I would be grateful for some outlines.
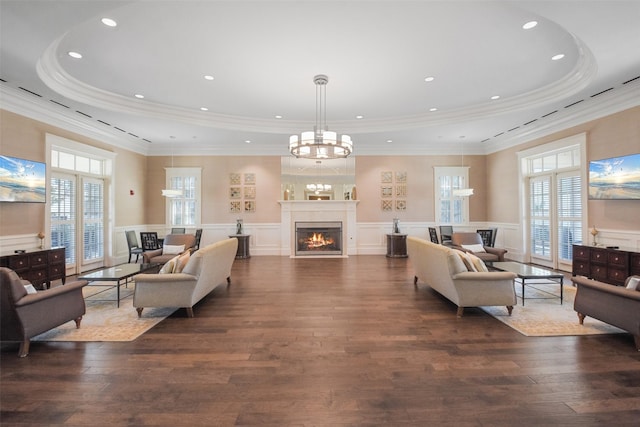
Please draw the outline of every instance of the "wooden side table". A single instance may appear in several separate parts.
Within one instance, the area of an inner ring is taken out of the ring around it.
[[[407,257],[407,247],[406,242],[407,234],[395,233],[387,234],[387,252],[385,256],[395,258],[403,258]]]
[[[229,235],[230,238],[234,238],[234,237],[238,239],[238,246],[236,255],[236,259],[245,259],[250,258],[250,235],[244,234],[235,234],[233,235]]]

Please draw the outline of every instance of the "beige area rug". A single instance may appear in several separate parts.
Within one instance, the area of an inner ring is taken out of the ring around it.
[[[32,338],[32,341],[83,341],[88,342],[93,341],[97,342],[106,341],[133,341],[173,313],[178,308],[144,308],[142,318],[138,318],[137,312],[133,306],[133,295],[129,296],[120,301],[120,307],[118,308],[115,301],[116,289],[92,285],[83,287],[83,292],[85,296],[86,314],[83,316],[80,329],[76,329],[75,322],[71,321],[49,331]],[[121,295],[131,294],[136,285],[130,281],[127,288],[121,285]],[[104,284],[108,286],[108,282],[93,282],[97,284]],[[112,301],[96,301],[97,298]]]
[[[521,285],[516,282],[516,289],[518,305],[514,307],[512,315],[508,316],[506,309],[502,307],[481,307],[485,312],[526,336],[562,336],[625,333],[625,331],[595,319],[588,317],[584,320],[584,325],[580,325],[577,315],[573,308],[576,289],[571,285],[564,285],[564,303],[560,304],[559,294],[560,290],[558,284],[544,281],[534,284],[525,286],[525,306],[522,305],[521,290]]]

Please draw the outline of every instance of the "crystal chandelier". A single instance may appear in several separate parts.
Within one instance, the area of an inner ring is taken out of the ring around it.
[[[336,132],[329,131],[326,122],[326,86],[329,78],[325,75],[316,75],[313,80],[316,86],[316,123],[313,131],[306,131],[301,133],[301,135],[290,135],[289,150],[292,155],[299,158],[320,159],[327,159],[344,158],[351,154],[353,146],[350,136],[346,135],[338,136]]]

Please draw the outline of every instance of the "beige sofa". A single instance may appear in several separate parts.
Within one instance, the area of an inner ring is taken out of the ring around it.
[[[458,306],[457,315],[461,318],[466,307],[505,305],[510,315],[516,302],[516,295],[514,285],[515,274],[508,272],[470,272],[455,250],[446,246],[433,243],[410,235],[407,239],[407,248],[410,261],[415,271],[414,286],[420,279]]]
[[[135,286],[133,304],[140,318],[144,307],[182,307],[186,308],[188,316],[193,317],[193,306],[220,284],[225,282],[230,283],[231,270],[236,254],[238,242],[237,238],[229,238],[204,247],[193,253],[181,273],[159,274],[140,274],[135,277]]]
[[[634,337],[636,349],[640,352],[640,291],[627,289],[623,286],[617,286],[579,276],[572,277],[573,283],[577,285],[574,308],[578,315],[579,323],[582,324],[587,316],[594,318],[630,332]]]
[[[196,243],[196,239],[195,235],[187,234],[169,234],[164,237],[163,246],[173,246],[184,245],[184,251],[190,250],[194,248]],[[159,248],[161,249],[143,252],[143,259],[144,263],[158,263],[163,264],[176,256],[176,254],[164,254],[164,248]]]

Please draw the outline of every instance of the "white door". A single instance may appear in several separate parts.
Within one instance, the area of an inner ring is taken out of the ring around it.
[[[104,180],[59,173],[53,173],[50,183],[51,205],[50,213],[51,219],[51,243],[53,247],[65,246],[66,250],[66,264],[67,274],[76,274],[104,266],[104,224],[105,218],[104,195]]]
[[[560,173],[556,175],[557,203],[557,217],[556,221],[557,227],[557,257],[556,268],[566,271],[572,271],[572,258],[573,244],[582,244],[582,198],[581,193],[582,187],[581,178],[579,172],[573,171],[571,172]]]
[[[551,179],[551,175],[543,175],[529,178],[529,196],[530,250],[531,262],[537,264],[550,267],[553,267],[552,245],[551,214],[552,210]]]
[[[582,243],[582,210],[581,179],[579,171],[572,171],[534,176],[529,179],[530,201],[529,221],[530,225],[530,244],[531,262],[537,264],[566,271],[572,271],[572,252],[574,243]]]
[[[81,211],[82,209],[82,240],[81,244],[82,250],[82,264],[81,271],[85,271],[104,266],[104,223],[105,219],[104,206],[104,180],[82,177],[82,184],[83,193]]]
[[[52,247],[66,247],[66,261],[67,274],[75,274],[78,272],[77,268],[76,231],[77,225],[76,176],[56,173],[52,177],[50,183],[50,192],[51,206],[50,210],[51,242]]]

